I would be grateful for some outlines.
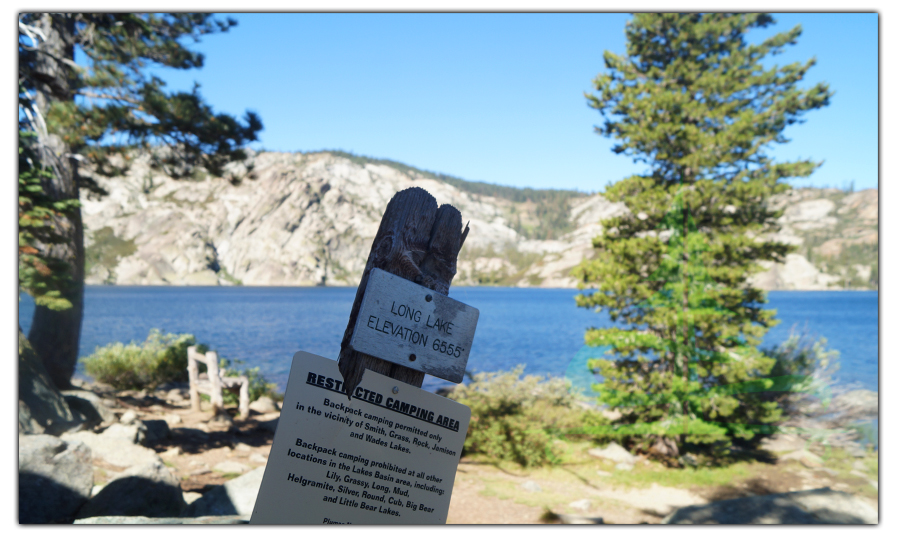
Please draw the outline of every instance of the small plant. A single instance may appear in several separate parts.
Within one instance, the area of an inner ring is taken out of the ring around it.
[[[221,358],[219,362],[219,366],[226,376],[230,377],[245,376],[249,379],[249,397],[250,401],[254,401],[264,396],[267,396],[278,402],[283,399],[283,395],[277,392],[277,384],[269,382],[260,372],[258,367],[237,369],[237,367],[245,363],[241,360],[235,359]],[[223,391],[223,400],[225,404],[235,405],[239,404],[238,395],[229,391]]]
[[[460,385],[448,397],[470,407],[472,415],[463,453],[479,453],[496,460],[512,461],[526,467],[562,463],[563,448],[558,440],[566,431],[578,428],[582,425],[587,411],[578,407],[576,397],[570,393],[568,380],[532,375],[522,377],[525,365],[520,365],[510,371],[475,374],[468,385]]]
[[[87,374],[100,382],[106,383],[116,389],[135,389],[152,388],[170,381],[187,381],[187,348],[196,342],[192,334],[163,334],[157,329],[152,329],[144,343],[132,342],[127,345],[118,342],[101,347],[97,347],[92,355],[82,359]]]

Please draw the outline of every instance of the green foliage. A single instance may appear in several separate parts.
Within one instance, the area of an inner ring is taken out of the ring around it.
[[[157,329],[152,329],[144,343],[132,342],[127,345],[116,343],[96,348],[93,354],[82,359],[87,374],[97,380],[118,389],[137,389],[152,388],[170,381],[181,382],[187,380],[187,348],[195,343],[194,336],[189,334],[163,334]]]
[[[589,345],[609,345],[615,358],[590,363],[605,379],[597,388],[600,401],[622,412],[614,431],[633,444],[683,447],[687,444],[714,444],[719,449],[734,438],[751,439],[759,429],[780,419],[776,402],[763,400],[759,394],[772,386],[766,377],[775,363],[756,348],[769,327],[775,326],[774,311],[762,309],[766,294],[748,284],[746,278],[761,269],[760,261],[782,261],[792,247],[763,238],[776,230],[780,211],[769,209],[767,199],[789,188],[782,179],[809,175],[818,165],[809,161],[775,163],[767,153],[772,144],[788,142],[781,132],[807,111],[826,106],[831,93],[823,83],[805,91],[796,87],[814,62],[764,69],[760,60],[797,41],[799,27],[752,45],[744,40],[747,31],[773,24],[771,16],[756,14],[637,14],[626,27],[627,55],[603,54],[608,71],[594,80],[597,93],[586,98],[607,120],[597,131],[618,141],[613,150],[648,165],[648,173],[627,178],[606,189],[609,200],[626,203],[629,213],[602,221],[604,233],[595,239],[596,258],[584,261],[574,272],[584,286],[597,285],[597,292],[578,296],[578,306],[607,310],[616,327],[589,330],[584,338]],[[749,385],[758,388],[748,393],[723,387]]]
[[[49,107],[44,111],[48,132],[59,136],[71,151],[84,157],[98,174],[112,176],[121,174],[127,165],[129,150],[136,147],[166,147],[154,153],[154,164],[175,177],[189,176],[199,165],[221,177],[225,163],[246,158],[241,146],[255,139],[262,126],[257,115],[248,111],[242,123],[227,114],[216,114],[201,98],[198,85],[190,92],[166,93],[163,80],[146,72],[149,66],[188,69],[203,67],[203,55],[186,48],[188,40],[198,41],[202,35],[226,31],[237,23],[231,19],[222,21],[204,13],[81,13],[59,14],[25,13],[20,15],[19,75],[24,85],[19,97],[31,91],[45,92],[41,77],[45,71],[40,55],[45,45],[32,30],[50,23],[63,40],[69,39],[74,46],[66,52],[74,55],[75,47],[84,53],[85,65],[80,67],[61,58],[57,65],[69,80],[69,92],[48,94]],[[126,164],[113,164],[112,155],[120,155]],[[86,181],[85,186],[97,187]]]
[[[506,215],[513,229],[525,237],[531,239],[555,239],[574,229],[569,218],[571,200],[583,198],[588,194],[576,191],[549,189],[518,188],[462,179],[448,175],[419,169],[393,160],[372,158],[338,150],[328,150],[329,153],[348,159],[359,165],[378,164],[391,167],[414,178],[420,176],[449,184],[462,191],[481,196],[489,196],[513,202]]]
[[[25,131],[19,131],[18,223],[18,269],[19,289],[27,292],[35,298],[35,304],[58,311],[71,308],[73,304],[62,295],[72,283],[71,265],[49,254],[48,250],[54,245],[65,243],[66,237],[53,225],[56,218],[69,213],[80,205],[77,199],[54,200],[44,191],[44,183],[52,178],[51,172],[41,165],[34,147],[35,134]]]
[[[277,384],[269,382],[260,372],[258,367],[249,368],[245,367],[238,368],[245,363],[241,360],[224,358],[220,358],[219,362],[219,366],[225,376],[231,377],[246,376],[249,381],[249,400],[254,401],[264,396],[268,396],[274,400],[278,401],[283,399],[283,394],[277,393]],[[223,391],[223,400],[225,404],[235,405],[239,404],[238,394],[227,391]]]
[[[767,396],[768,400],[774,401],[780,406],[784,419],[802,416],[810,405],[827,408],[831,399],[832,388],[835,382],[833,376],[839,368],[840,353],[836,350],[828,348],[826,338],[815,339],[808,334],[799,334],[792,331],[788,339],[777,346],[762,350],[765,354],[775,361],[769,377],[777,383]]]
[[[588,423],[599,424],[603,419],[578,407],[576,398],[570,394],[568,383],[563,379],[530,375],[522,377],[524,366],[520,365],[511,371],[475,374],[471,383],[458,386],[448,397],[470,407],[472,415],[463,451],[469,454],[482,454],[491,459],[515,462],[526,467],[561,463],[563,452],[559,437]]]

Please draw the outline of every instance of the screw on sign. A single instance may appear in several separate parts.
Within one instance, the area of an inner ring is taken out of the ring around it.
[[[344,335],[338,362],[301,351],[294,354],[283,406],[271,452],[250,522],[254,524],[438,524],[446,522],[454,479],[471,413],[466,406],[420,389],[426,373],[458,383],[463,377],[479,311],[446,296],[455,273],[457,257],[468,232],[457,209],[449,205],[438,206],[434,198],[421,188],[411,188],[397,193],[389,202],[370,251]]]

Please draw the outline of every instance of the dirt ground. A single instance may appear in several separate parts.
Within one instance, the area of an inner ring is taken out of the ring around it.
[[[658,463],[639,458],[633,470],[617,470],[611,462],[586,456],[587,446],[581,446],[570,462],[557,467],[528,470],[512,465],[497,465],[466,456],[461,460],[454,485],[447,523],[452,524],[532,524],[603,520],[607,524],[656,524],[678,507],[745,496],[827,487],[857,494],[877,508],[877,454],[866,460],[834,457],[821,467],[806,467],[796,460],[780,461],[774,456],[753,461],[731,470],[705,470],[682,474],[684,479]],[[273,441],[276,412],[262,414],[252,411],[248,419],[215,420],[206,402],[199,412],[192,411],[187,400],[158,392],[154,394],[116,392],[105,395],[117,401],[117,415],[132,409],[142,420],[167,420],[172,435],[151,445],[178,479],[188,501],[193,501],[212,487],[265,464]],[[95,484],[104,484],[115,472],[123,470],[97,460],[95,464]]]

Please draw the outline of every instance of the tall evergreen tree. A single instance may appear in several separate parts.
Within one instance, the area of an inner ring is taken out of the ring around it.
[[[784,179],[808,176],[821,164],[809,161],[775,162],[770,153],[774,145],[789,142],[782,131],[801,120],[803,113],[826,106],[832,93],[822,82],[804,90],[799,85],[815,61],[764,68],[762,61],[800,38],[800,26],[751,45],[745,40],[749,30],[768,27],[776,21],[766,14],[636,14],[626,27],[627,55],[604,52],[606,71],[594,80],[596,93],[586,95],[590,106],[600,111],[606,121],[596,132],[617,140],[613,150],[647,165],[648,172],[619,181],[606,190],[606,198],[625,203],[629,213],[602,221],[605,232],[594,240],[597,255],[574,270],[585,286],[596,285],[596,292],[578,297],[578,306],[607,310],[618,327],[588,330],[586,343],[611,346],[612,359],[592,363],[605,377],[598,389],[601,401],[622,410],[617,432],[659,455],[677,455],[685,443],[706,443],[753,437],[755,425],[773,422],[779,410],[748,392],[768,387],[763,378],[774,364],[756,348],[765,332],[776,323],[773,310],[764,310],[765,294],[748,283],[748,277],[761,269],[760,261],[782,261],[792,247],[772,240],[780,213],[767,207],[768,198],[789,188]],[[742,389],[749,383],[757,383],[753,390]]]
[[[69,387],[77,358],[83,307],[84,255],[83,230],[80,209],[69,202],[78,200],[82,187],[103,194],[88,172],[111,177],[124,172],[133,149],[154,150],[155,164],[174,176],[189,174],[194,166],[202,166],[217,176],[228,161],[246,158],[240,147],[255,139],[262,126],[258,116],[248,112],[242,122],[229,115],[215,113],[203,101],[196,87],[192,92],[166,93],[164,81],[147,73],[147,67],[158,66],[186,69],[203,67],[203,55],[189,50],[187,43],[209,33],[226,31],[236,23],[232,20],[221,21],[208,14],[179,13],[161,14],[99,13],[23,13],[19,15],[19,129],[34,133],[35,170],[47,170],[40,182],[47,204],[64,203],[66,211],[58,210],[44,220],[53,227],[53,242],[42,242],[38,236],[26,237],[26,251],[33,249],[67,271],[67,277],[55,279],[58,289],[46,289],[55,300],[53,304],[37,302],[29,339],[58,387]]]

